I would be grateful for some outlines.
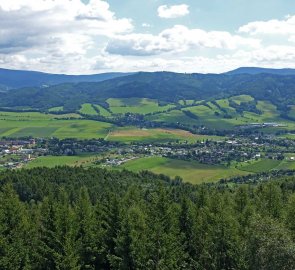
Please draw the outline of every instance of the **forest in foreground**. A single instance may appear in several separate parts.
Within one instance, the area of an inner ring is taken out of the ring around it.
[[[111,171],[100,169],[91,169],[59,167],[53,169],[41,168],[1,172],[0,179],[0,269],[168,269],[202,269],[206,270],[235,269],[289,269],[295,269],[295,178],[270,179],[267,183],[242,185],[210,184],[196,185],[185,184],[178,178],[172,180],[162,175],[157,176],[149,172],[134,173],[126,171]]]

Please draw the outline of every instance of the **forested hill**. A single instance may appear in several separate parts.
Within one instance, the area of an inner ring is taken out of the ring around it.
[[[293,177],[279,180],[271,179],[266,183],[255,186],[250,185],[240,186],[209,185],[195,186],[184,184],[178,178],[172,181],[166,177],[144,172],[137,174],[125,171],[111,171],[99,169],[89,169],[62,167],[53,169],[39,168],[28,170],[9,171],[0,173],[0,269],[141,269],[195,269],[218,270],[295,269],[295,181]]]
[[[283,75],[295,75],[295,69],[286,68],[282,69],[263,68],[255,67],[242,67],[228,72],[224,74],[234,75],[241,74],[266,74]]]
[[[247,94],[257,99],[268,99],[278,106],[282,106],[295,103],[295,75],[284,76],[269,74],[259,74],[255,75],[247,74],[232,75],[220,74],[185,74],[164,72],[148,73],[144,72],[96,83],[81,83],[75,84],[71,83],[58,85],[46,88],[24,88],[16,90],[12,90],[6,93],[0,93],[0,107],[25,106],[35,108],[44,109],[57,106],[64,106],[65,109],[77,109],[81,104],[89,102],[94,103],[99,103],[104,101],[109,98],[122,98],[139,97],[157,99],[160,101],[175,102],[181,99],[189,99],[198,100],[213,99],[236,95]]]
[[[16,70],[2,69],[0,67],[0,84],[2,89],[18,88],[32,86],[37,86],[54,85],[64,83],[92,82],[99,82],[105,80],[128,75],[132,73],[106,73],[90,75],[75,75],[53,74],[31,71]]]

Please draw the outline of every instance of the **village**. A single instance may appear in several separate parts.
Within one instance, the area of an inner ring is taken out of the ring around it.
[[[17,168],[22,168],[24,165],[38,157],[47,153],[47,149],[41,148],[38,147],[35,139],[21,140],[16,139],[12,139],[6,140],[2,139],[0,142],[0,168],[12,169]]]
[[[4,139],[0,140],[0,169],[14,169],[21,168],[38,157],[45,156],[77,156],[85,154],[97,155],[96,164],[102,167],[116,167],[134,159],[155,156],[181,160],[194,161],[204,164],[215,165],[223,165],[228,166],[235,162],[244,162],[264,158],[278,160],[287,159],[291,161],[295,161],[295,144],[294,140],[286,139],[277,139],[272,136],[265,136],[261,135],[251,136],[235,136],[233,135],[220,140],[204,140],[193,143],[181,142],[169,142],[161,143],[157,142],[125,144],[116,142],[112,142],[101,139],[84,140],[70,139],[60,140],[56,138],[46,139]]]

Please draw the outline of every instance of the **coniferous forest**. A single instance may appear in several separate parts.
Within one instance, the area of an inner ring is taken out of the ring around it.
[[[52,169],[40,168],[25,170],[2,172],[0,176],[1,189],[0,196],[0,269],[183,269],[256,269],[295,269],[295,179],[291,177],[271,180],[267,183],[243,185],[210,184],[195,186],[182,183],[180,179],[171,180],[165,176],[144,172],[137,174],[126,171],[109,171],[101,169],[90,169],[60,167]]]

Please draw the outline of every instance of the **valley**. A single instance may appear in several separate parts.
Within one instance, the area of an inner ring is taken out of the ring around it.
[[[51,148],[43,144],[44,153],[29,160],[25,159],[17,167],[31,168],[40,166],[51,167],[58,165],[93,167],[104,167],[118,170],[125,169],[137,172],[142,170],[146,170],[175,177],[179,176],[186,182],[194,183],[210,182],[277,170],[293,170],[295,167],[290,157],[295,150],[275,146],[283,143],[291,147],[295,138],[295,122],[293,118],[295,111],[291,98],[278,103],[272,95],[261,97],[264,87],[257,92],[242,89],[241,82],[248,83],[246,79],[250,76],[255,81],[257,76],[263,83],[265,78],[281,81],[282,77],[276,75],[196,75],[173,74],[165,73],[141,73],[90,84],[83,83],[51,86],[40,93],[30,98],[30,88],[9,91],[11,96],[5,94],[2,103],[14,96],[26,94],[20,101],[14,101],[14,106],[7,106],[0,108],[0,137],[5,140],[32,139],[50,144],[55,140],[62,142],[69,140],[67,151],[50,150]],[[218,95],[213,85],[207,94],[199,85],[208,86],[210,77],[214,86],[218,80],[228,88],[226,93],[222,90]],[[72,105],[68,104],[69,100],[65,99],[68,90],[76,91],[77,87],[84,87],[69,98]],[[180,85],[186,89],[177,99],[177,90]],[[132,90],[126,98],[124,87],[132,85]],[[121,83],[120,92],[116,89],[111,90],[115,83]],[[155,87],[149,93],[144,90],[149,85]],[[94,90],[98,86],[112,91]],[[92,101],[85,99],[88,94],[93,95]],[[240,91],[232,89],[238,82]],[[264,142],[256,146],[256,138]],[[136,85],[139,80],[146,85]],[[177,77],[177,84],[171,85]],[[77,145],[81,140],[86,142]],[[95,96],[100,92],[100,98]],[[43,100],[47,96],[47,103]]]

